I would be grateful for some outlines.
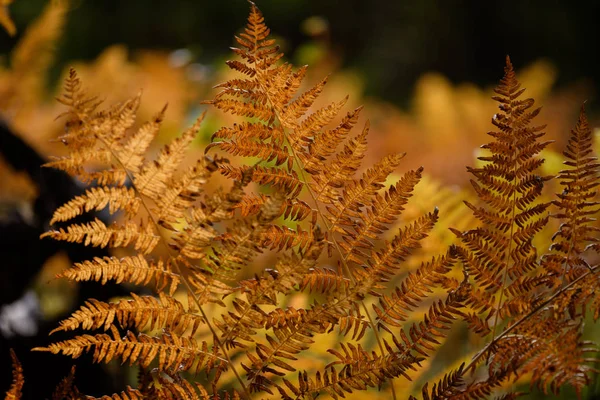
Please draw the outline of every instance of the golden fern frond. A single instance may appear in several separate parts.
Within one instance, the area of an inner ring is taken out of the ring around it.
[[[390,241],[386,241],[385,246],[381,249],[371,251],[371,256],[361,268],[353,270],[355,279],[365,292],[370,291],[376,283],[389,281],[399,268],[400,263],[406,259],[414,250],[420,247],[420,241],[426,237],[431,230],[438,219],[438,212],[437,208],[434,212],[427,214],[400,230],[398,234]]]
[[[348,143],[344,145],[344,149],[340,152],[336,154],[335,159],[328,163],[326,163],[326,167],[320,175],[313,175],[313,181],[310,186],[317,201],[325,203],[334,203],[339,200],[339,194],[337,189],[343,187],[353,176],[360,167],[367,148],[367,142],[368,126],[365,126],[362,132],[354,138],[350,139]]]
[[[299,129],[299,133],[300,137],[309,137],[311,132],[317,132],[314,138],[309,141],[307,154],[305,155],[304,168],[307,172],[317,175],[323,171],[324,167],[323,162],[334,153],[337,147],[347,136],[358,121],[359,115],[362,107],[356,109],[345,116],[336,128],[322,131],[323,127],[331,122],[338,114],[347,101],[347,98],[342,101],[326,108],[318,110],[311,116],[307,118]]]
[[[142,255],[119,258],[112,257],[96,258],[92,260],[87,260],[80,263],[76,263],[70,268],[62,272],[58,277],[63,277],[77,282],[84,281],[94,281],[106,284],[109,280],[113,280],[117,283],[127,282],[138,285],[147,285],[154,279],[156,291],[161,292],[168,284],[170,295],[174,293],[181,280],[178,274],[173,272],[170,263],[166,263],[159,259],[157,262],[149,262]]]
[[[182,334],[189,330],[189,335],[194,335],[200,325],[204,324],[203,319],[192,310],[188,310],[176,299],[160,292],[159,299],[151,296],[139,296],[133,293],[131,294],[132,300],[121,300],[115,303],[107,303],[92,299],[86,301],[85,305],[75,312],[68,318],[60,322],[59,327],[50,332],[73,330],[80,328],[87,330],[94,330],[98,329],[109,330],[117,321],[120,328],[135,328],[139,330],[153,330],[159,328],[163,328],[170,332]]]
[[[430,262],[424,263],[415,271],[408,274],[403,280],[400,286],[396,287],[394,291],[391,295],[385,295],[379,298],[379,305],[372,305],[378,317],[376,321],[378,329],[384,329],[391,333],[394,332],[387,326],[401,327],[401,323],[407,319],[409,313],[413,311],[424,298],[430,293],[435,286],[440,284],[442,277],[449,271],[456,261],[456,255],[452,248],[446,255],[431,260]]]
[[[329,218],[331,223],[331,229],[335,232],[340,225],[348,225],[352,226],[355,218],[360,216],[360,211],[363,206],[376,195],[379,190],[383,188],[383,184],[391,173],[396,169],[404,155],[402,154],[392,154],[384,158],[363,173],[360,179],[351,181],[343,186],[342,196],[339,200],[333,203],[333,207],[327,209],[331,215]],[[410,192],[414,186],[411,187],[411,181],[416,178],[417,183],[420,178],[421,170],[406,173],[407,179],[400,183],[402,191]],[[369,224],[370,220],[366,220],[364,224]],[[333,186],[333,181],[328,184]],[[399,215],[397,210],[395,215]],[[390,217],[395,214],[390,213]]]
[[[0,106],[4,111],[18,112],[20,108],[26,108],[39,104],[44,97],[47,72],[52,62],[55,51],[55,44],[59,39],[66,21],[66,14],[69,7],[69,0],[56,0],[48,3],[40,16],[28,27],[10,55],[11,68],[9,81],[1,94]],[[6,10],[6,5],[2,4],[2,10]],[[7,23],[11,20],[1,19]],[[7,16],[4,12],[0,16]]]
[[[361,204],[370,198],[371,199],[370,207],[366,209],[366,216],[352,224],[353,220],[347,217],[352,216],[360,216],[353,213],[344,211],[339,218],[340,224],[351,225],[354,232],[346,230],[340,245],[346,253],[345,259],[351,261],[361,264],[363,259],[368,258],[364,252],[372,248],[373,244],[371,241],[378,239],[382,233],[389,229],[390,224],[396,220],[398,216],[403,210],[410,197],[415,185],[419,182],[421,175],[422,169],[418,169],[420,170],[407,172],[396,184],[392,186],[380,197],[376,192],[376,186],[370,196],[367,194],[366,198],[358,200]],[[365,184],[363,179],[361,185]]]
[[[301,249],[306,247],[313,242],[314,239],[310,230],[304,231],[299,225],[296,230],[289,228],[276,225],[272,225],[262,234],[262,245],[268,248],[275,249],[276,247],[279,251],[293,247],[299,246]]]
[[[10,349],[10,353],[12,361],[12,372],[13,378],[12,383],[9,389],[6,393],[5,400],[20,400],[22,397],[22,392],[24,381],[23,369],[14,351],[15,350]]]
[[[532,243],[534,236],[546,225],[548,217],[544,215],[549,204],[536,202],[548,177],[536,175],[536,170],[544,161],[535,156],[549,144],[538,140],[544,135],[542,126],[532,126],[531,121],[539,114],[539,109],[530,110],[534,103],[533,99],[519,100],[525,89],[521,89],[508,56],[504,76],[495,90],[496,95],[492,98],[499,102],[500,113],[493,116],[492,123],[500,130],[488,133],[495,140],[481,147],[491,152],[489,156],[478,157],[486,163],[481,168],[467,168],[475,179],[471,181],[476,193],[486,206],[478,206],[465,202],[484,226],[464,232],[454,231],[466,249],[459,250],[465,270],[474,278],[475,282],[497,298],[497,305],[488,311],[495,314],[494,329],[498,321],[498,315],[514,315],[515,308],[509,306],[516,301],[521,303],[520,311],[526,312],[526,297],[528,293],[521,284],[520,278],[539,273],[539,266],[536,250]]]
[[[116,393],[109,396],[107,395],[100,397],[85,396],[85,399],[92,400],[142,400],[146,398],[139,390],[129,387],[128,386],[126,390],[119,393]]]
[[[281,385],[277,387],[283,399],[306,398],[313,398],[324,392],[333,398],[345,397],[345,393],[351,393],[355,390],[365,390],[369,387],[375,387],[390,379],[400,376],[408,377],[406,371],[419,361],[410,357],[402,357],[393,352],[385,356],[380,356],[375,353],[370,353],[364,350],[360,346],[356,347],[350,345],[342,348],[345,354],[336,351],[332,352],[339,360],[323,370],[316,373],[314,377],[309,377],[307,372],[299,372],[298,377],[298,387],[284,378],[285,387]],[[337,370],[332,366],[339,363],[343,365],[342,369]]]
[[[302,290],[308,289],[311,292],[327,293],[332,292],[341,293],[347,291],[351,284],[351,280],[344,276],[343,272],[338,267],[338,270],[334,270],[329,268],[313,268],[304,274],[303,282],[300,288]]]
[[[302,190],[304,183],[299,177],[296,171],[287,171],[273,167],[249,166],[234,167],[226,165],[220,166],[221,174],[231,179],[240,180],[245,174],[250,173],[252,181],[262,185],[269,185],[278,190],[288,194],[292,198],[297,197]]]
[[[284,146],[282,147],[276,144],[255,142],[248,139],[239,139],[226,142],[213,142],[207,147],[207,151],[212,147],[219,147],[221,150],[226,152],[235,156],[252,157],[256,157],[266,161],[267,162],[275,161],[275,165],[278,166],[287,163],[288,169],[291,169],[291,164],[293,160],[289,155],[289,150]]]
[[[427,383],[422,387],[422,396],[423,400],[438,400],[451,398],[455,390],[458,389],[464,385],[463,375],[464,371],[464,363],[458,367],[458,369],[444,375],[444,377],[438,382],[433,384],[430,392]],[[409,400],[416,400],[416,398],[410,395]]]
[[[127,362],[131,365],[135,363],[144,368],[148,367],[157,360],[159,370],[172,371],[181,371],[190,370],[196,373],[204,369],[208,371],[226,361],[219,356],[218,347],[211,352],[206,342],[197,342],[193,337],[180,336],[172,332],[166,332],[157,337],[152,337],[142,333],[136,334],[128,330],[122,338],[114,324],[111,328],[111,334],[81,335],[71,339],[51,344],[47,347],[37,347],[31,350],[49,352],[56,354],[61,353],[76,358],[80,357],[84,352],[94,350],[93,357],[94,362],[109,362],[115,358],[120,358],[123,363]]]
[[[168,184],[173,178],[174,174],[182,162],[189,147],[196,135],[204,118],[204,114],[202,114],[191,127],[186,130],[182,135],[163,147],[154,163],[146,163],[135,177],[135,186],[140,193],[153,199],[158,199],[167,190]]]
[[[107,205],[111,215],[119,210],[123,210],[133,215],[137,214],[140,204],[140,200],[137,196],[134,189],[123,187],[102,187],[98,188],[94,187],[87,190],[85,194],[77,196],[62,206],[55,210],[50,223],[51,225],[57,222],[63,222],[72,219],[86,212],[103,210]]]
[[[599,241],[596,234],[599,230],[594,224],[599,202],[595,201],[598,185],[600,185],[600,166],[592,148],[592,131],[587,120],[584,107],[582,106],[578,121],[571,133],[567,147],[563,153],[566,159],[565,164],[568,169],[561,170],[557,178],[563,189],[562,193],[557,194],[558,199],[552,203],[560,210],[552,216],[563,221],[553,238],[551,249],[555,254],[549,255],[545,261],[557,263],[562,269],[557,272],[565,283],[572,281],[581,273],[591,269],[588,263],[582,256],[587,249],[592,247]],[[560,284],[558,276],[554,279]]]
[[[285,199],[283,206],[284,208],[283,215],[284,219],[292,221],[300,222],[311,216],[313,225],[316,223],[316,214],[315,210],[311,208],[309,204],[300,199]],[[240,209],[242,217],[256,214],[267,200],[269,196],[262,194],[255,195],[253,194],[249,194],[242,199],[235,207],[236,209]]]
[[[134,248],[143,254],[150,254],[159,241],[159,237],[155,232],[155,228],[149,223],[139,223],[128,221],[124,226],[108,226],[97,218],[93,221],[88,223],[74,224],[69,225],[66,229],[62,228],[58,230],[49,231],[41,235],[41,239],[47,237],[57,240],[84,244],[103,248],[108,246],[113,247],[124,247],[131,244]]]
[[[402,328],[400,331],[400,337],[403,344],[399,346],[401,354],[405,356],[412,354],[416,357],[418,356],[428,357],[430,352],[435,351],[436,347],[439,343],[438,339],[447,336],[441,331],[449,329],[453,321],[459,318],[464,318],[464,314],[460,309],[464,307],[467,296],[470,290],[469,285],[463,282],[459,287],[449,293],[448,297],[444,301],[440,300],[431,305],[424,320],[411,326],[407,335]]]
[[[324,88],[325,79],[303,92],[299,92],[307,68],[293,72],[290,64],[276,64],[281,55],[268,36],[268,30],[258,9],[252,4],[250,22],[244,34],[237,39],[240,48],[233,51],[242,58],[228,63],[229,67],[246,76],[217,85],[222,90],[208,103],[225,112],[253,117],[262,122],[236,125],[218,131],[213,137],[214,147],[233,155],[250,155],[260,158],[256,166],[222,166],[222,173],[229,178],[238,179],[247,171],[253,170],[253,181],[270,188],[258,196],[250,195],[239,205],[245,215],[252,215],[274,190],[286,194],[284,204],[297,200],[304,188],[314,202],[313,223],[319,218],[323,220],[332,249],[338,250],[344,276],[348,279],[347,286],[341,275],[334,279],[328,274],[311,273],[303,283],[303,290],[309,285],[324,291],[328,308],[315,303],[308,309],[277,309],[269,314],[267,343],[257,344],[256,353],[249,353],[250,364],[244,364],[252,391],[268,390],[275,383],[270,376],[284,374],[289,370],[288,357],[308,349],[314,335],[324,333],[339,325],[344,335],[355,332],[355,337],[365,328],[366,316],[355,307],[369,294],[379,295],[382,285],[398,272],[400,263],[419,246],[419,241],[426,237],[438,219],[437,212],[427,214],[405,228],[390,243],[381,243],[384,231],[397,218],[421,175],[421,170],[413,171],[380,198],[378,193],[391,173],[398,167],[403,154],[394,154],[387,156],[355,178],[361,167],[367,149],[368,121],[362,131],[354,137],[349,137],[351,129],[357,124],[361,108],[348,113],[334,129],[325,129],[337,116],[348,99],[343,100],[312,111],[313,104]],[[263,243],[271,246],[274,241],[279,251],[303,242],[294,232],[284,228],[289,235],[277,234],[276,239]],[[259,310],[253,310],[257,320],[247,324],[253,328],[244,333],[250,335],[256,332],[264,317]],[[267,284],[272,276],[256,280],[256,285]],[[238,308],[248,310],[246,302],[238,302]],[[359,266],[353,270],[349,269],[350,260]],[[381,340],[377,338],[381,352],[385,352]],[[276,165],[268,167],[259,164],[268,162]],[[274,156],[276,150],[281,152],[281,157]],[[267,132],[273,132],[275,137],[268,137]],[[262,33],[251,35],[257,29]],[[269,228],[281,232],[282,228]]]

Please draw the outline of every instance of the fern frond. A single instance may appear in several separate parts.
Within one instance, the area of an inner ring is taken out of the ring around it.
[[[70,371],[68,375],[64,378],[60,382],[55,389],[52,396],[52,400],[62,400],[66,399],[68,400],[80,398],[81,396],[78,389],[74,384],[76,366],[73,366]]]
[[[367,258],[363,249],[367,250],[373,247],[372,241],[376,240],[388,229],[390,224],[396,220],[411,196],[415,185],[419,182],[422,169],[406,173],[397,183],[389,188],[382,197],[376,194],[380,181],[370,183],[361,180],[361,186],[372,185],[371,193],[362,194],[366,199],[372,198],[370,207],[366,209],[366,216],[344,210],[338,219],[338,223],[353,226],[354,232],[350,233],[347,229],[340,245],[346,253],[345,259],[361,264],[362,260]],[[360,217],[354,224],[350,216]],[[358,201],[362,204],[362,199]]]
[[[304,169],[311,174],[317,175],[323,172],[324,168],[323,162],[335,152],[336,148],[347,136],[358,121],[359,115],[362,107],[356,109],[346,115],[335,129],[327,130],[320,132],[322,127],[328,124],[339,112],[348,99],[324,109],[316,111],[313,118],[309,117],[305,120],[298,133],[302,137],[309,137],[311,132],[319,132],[308,144],[308,153],[304,162]]]
[[[342,271],[338,269],[337,271],[329,268],[314,268],[307,272],[304,276],[302,284],[300,289],[305,291],[307,287],[310,292],[327,293],[333,292],[338,293],[347,291],[350,286],[351,282],[350,278],[345,277]]]
[[[57,209],[54,213],[50,224],[67,221],[92,210],[100,211],[108,205],[110,214],[113,214],[119,210],[123,210],[128,213],[135,215],[139,209],[140,201],[135,192],[132,188],[120,187],[94,187],[87,190],[85,194],[76,197]]]
[[[214,142],[207,146],[207,151],[212,147],[218,147],[222,150],[235,156],[252,157],[257,157],[267,162],[275,161],[275,165],[278,166],[286,163],[290,170],[293,161],[289,156],[289,151],[286,146],[282,147],[276,144],[266,143],[260,143],[248,140],[238,139],[237,140]]]
[[[29,105],[37,103],[44,97],[47,74],[54,57],[56,44],[60,38],[66,21],[66,16],[70,2],[66,0],[48,2],[41,15],[28,27],[10,55],[11,75],[9,93],[4,93],[0,101],[4,110],[13,107],[19,103]]]
[[[10,349],[10,354],[12,362],[12,383],[9,389],[6,393],[5,400],[20,400],[22,397],[22,392],[24,381],[23,369],[14,351],[15,350]]]
[[[563,189],[562,193],[557,194],[558,199],[552,203],[560,210],[553,217],[561,220],[562,224],[554,236],[551,248],[554,254],[547,256],[552,260],[564,266],[561,275],[568,282],[576,278],[577,270],[590,268],[587,262],[582,256],[588,247],[593,247],[598,241],[597,235],[598,227],[594,226],[595,216],[600,209],[600,202],[595,201],[597,188],[600,183],[600,165],[593,152],[592,145],[592,132],[586,117],[585,110],[582,106],[578,121],[571,133],[567,147],[563,153],[566,159],[564,163],[568,169],[561,170],[557,178]]]
[[[112,152],[115,152],[117,157],[124,168],[134,174],[138,172],[143,163],[145,154],[151,143],[157,135],[164,117],[166,105],[152,120],[144,124],[122,144],[120,143],[116,146],[107,143]]]
[[[283,214],[284,219],[292,221],[300,222],[311,216],[313,224],[316,222],[315,210],[307,203],[300,199],[286,199],[283,205],[284,209]],[[258,213],[261,207],[267,200],[269,196],[262,194],[257,195],[246,195],[235,208],[239,208],[243,217],[249,216]]]
[[[137,223],[129,221],[123,226],[107,226],[97,217],[94,221],[88,223],[74,224],[69,225],[66,229],[61,228],[58,230],[49,231],[41,235],[41,239],[47,237],[57,240],[84,244],[103,248],[108,246],[113,247],[124,247],[131,244],[134,248],[144,254],[149,254],[159,242],[159,238],[155,233],[154,227],[148,223]]]
[[[38,347],[31,350],[50,352],[54,354],[62,353],[73,358],[77,358],[94,348],[93,360],[98,363],[103,362],[107,363],[116,358],[120,358],[124,362],[139,364],[143,368],[147,368],[156,360],[160,370],[171,371],[190,370],[197,373],[202,369],[209,370],[220,363],[226,361],[219,357],[218,351],[210,351],[206,342],[199,343],[191,337],[181,336],[172,333],[165,333],[158,337],[152,337],[141,333],[137,335],[128,330],[124,337],[120,337],[118,330],[113,326],[110,334],[82,335],[74,338],[56,343],[52,343],[47,347]]]
[[[262,234],[262,245],[268,248],[282,250],[297,246],[301,248],[306,248],[314,239],[310,230],[304,231],[299,225],[296,230],[289,228],[276,225],[272,225]]]
[[[196,135],[204,118],[204,114],[202,114],[191,127],[186,130],[182,135],[163,147],[154,163],[145,163],[140,172],[136,174],[134,182],[137,189],[140,193],[156,200],[167,188],[168,184],[172,179],[174,174],[184,158],[185,154]]]
[[[514,305],[518,303],[524,312],[527,308],[523,290],[516,289],[519,284],[511,285],[528,275],[540,273],[536,250],[532,243],[533,239],[546,224],[549,216],[544,215],[549,204],[536,202],[548,177],[539,176],[536,171],[543,161],[535,156],[549,144],[539,140],[543,135],[543,126],[531,126],[531,121],[539,114],[539,109],[530,110],[534,103],[533,99],[519,100],[524,91],[517,80],[511,62],[507,59],[504,76],[495,90],[496,94],[493,99],[499,102],[500,113],[494,115],[492,122],[499,130],[488,134],[495,140],[483,146],[492,154],[478,158],[486,163],[481,168],[467,168],[475,178],[472,183],[477,195],[486,206],[480,207],[466,203],[484,226],[476,229],[464,232],[455,232],[466,248],[458,251],[466,271],[474,278],[475,282],[497,298],[497,305],[488,311],[495,314],[494,328],[499,315],[512,315],[516,309]]]
[[[369,387],[379,386],[387,380],[400,376],[408,377],[406,371],[419,361],[412,358],[404,358],[393,353],[385,356],[380,356],[375,353],[371,354],[359,347],[349,347],[350,351],[343,347],[344,355],[338,352],[333,353],[340,359],[339,363],[343,364],[343,368],[336,370],[333,366],[317,372],[314,377],[309,377],[307,372],[300,372],[298,376],[298,387],[287,380],[283,380],[286,386],[278,386],[278,390],[284,399],[303,398],[308,397],[313,398],[324,392],[333,398],[345,397],[345,393],[351,393],[355,390],[365,390]],[[292,398],[285,389],[291,390]]]
[[[430,262],[424,263],[414,272],[409,273],[403,280],[400,286],[396,287],[394,291],[391,295],[384,295],[379,300],[379,305],[372,305],[378,317],[376,321],[378,329],[384,329],[391,333],[393,331],[387,326],[401,327],[401,323],[405,321],[409,315],[428,294],[432,292],[434,287],[440,283],[442,276],[449,272],[456,260],[456,256],[451,249],[446,255],[431,260]]]
[[[300,179],[295,171],[288,172],[274,167],[251,166],[233,167],[224,165],[219,167],[222,174],[230,179],[239,180],[245,173],[251,173],[251,180],[262,185],[270,185],[274,188],[289,194],[289,197],[297,197],[302,190],[304,183]]]
[[[180,276],[172,271],[170,263],[164,263],[161,259],[157,262],[149,262],[142,255],[120,258],[111,257],[97,258],[79,263],[75,263],[72,267],[62,272],[58,277],[63,277],[77,282],[84,281],[95,281],[104,284],[110,280],[114,280],[117,283],[127,282],[138,285],[147,285],[154,279],[157,292],[161,292],[169,284],[169,292],[172,296],[180,282]]]
[[[100,397],[96,397],[88,396],[84,397],[89,400],[141,400],[146,399],[141,392],[128,386],[126,390],[119,393],[116,393],[109,396],[107,395]]]
[[[419,242],[427,236],[438,219],[438,209],[433,212],[425,215],[399,231],[399,233],[390,241],[385,243],[385,246],[379,250],[372,250],[371,255],[362,269],[354,269],[356,282],[369,282],[372,284],[382,282],[387,282],[395,273],[399,267],[399,263],[403,261],[416,249],[420,247]]]
[[[430,352],[436,350],[435,346],[441,344],[437,340],[447,336],[441,331],[449,329],[453,321],[459,318],[464,318],[464,314],[460,309],[464,307],[466,298],[469,291],[468,285],[463,282],[460,287],[450,292],[447,298],[443,301],[439,301],[433,304],[429,309],[426,316],[423,321],[412,325],[407,335],[402,328],[399,335],[404,345],[399,346],[403,355],[408,355],[414,353],[418,354],[424,357],[428,357]]]
[[[200,325],[204,324],[203,318],[188,310],[176,299],[161,292],[158,299],[151,296],[139,296],[132,293],[132,300],[121,300],[115,303],[107,303],[92,299],[86,301],[85,305],[75,312],[68,318],[60,322],[59,327],[50,332],[73,330],[80,328],[87,330],[95,330],[101,328],[106,331],[117,322],[121,328],[134,328],[141,330],[163,328],[173,333],[184,334],[189,328],[190,335],[194,335]]]

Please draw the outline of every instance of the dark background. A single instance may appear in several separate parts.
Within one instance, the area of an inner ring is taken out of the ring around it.
[[[482,85],[494,84],[501,75],[505,55],[510,54],[516,69],[540,58],[547,58],[558,68],[558,86],[565,85],[584,78],[593,89],[600,80],[599,53],[596,41],[600,36],[600,1],[515,1],[415,0],[405,1],[383,0],[349,0],[345,1],[311,0],[257,0],[273,32],[285,39],[287,53],[292,55],[298,46],[310,39],[301,28],[302,22],[312,16],[322,16],[329,24],[328,40],[342,61],[342,66],[357,69],[366,81],[365,94],[384,98],[405,107],[418,77],[424,72],[438,71],[455,83],[467,81]],[[189,48],[198,62],[211,65],[229,54],[228,48],[232,43],[232,32],[238,32],[245,22],[249,4],[244,0],[199,1],[195,0],[174,0],[151,3],[147,0],[73,0],[65,34],[59,46],[57,62],[51,78],[56,79],[68,60],[87,60],[95,58],[107,46],[123,42],[131,50]],[[17,0],[9,7],[20,33],[41,11],[46,0]],[[0,35],[0,52],[6,54],[18,39]],[[597,108],[591,101],[592,110]]]

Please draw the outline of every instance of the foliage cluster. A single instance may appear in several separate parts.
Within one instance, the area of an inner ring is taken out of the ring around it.
[[[462,206],[456,194],[444,192],[447,198],[435,198],[435,185],[421,193],[415,188],[424,179],[422,167],[397,174],[405,154],[390,154],[365,167],[370,123],[358,128],[362,107],[346,110],[347,97],[316,106],[328,79],[306,88],[307,67],[296,68],[285,62],[257,7],[252,4],[247,26],[236,38],[235,58],[226,63],[235,75],[215,87],[219,92],[206,104],[241,119],[215,131],[203,157],[191,162],[185,157],[203,123],[204,115],[154,156],[149,149],[165,120],[166,106],[146,122],[138,123],[141,94],[102,109],[100,101],[86,92],[76,71],[71,69],[59,101],[68,109],[63,113],[66,154],[47,163],[88,184],[87,190],[56,209],[44,238],[115,250],[112,256],[80,261],[59,274],[64,279],[144,286],[127,297],[108,302],[91,299],[54,330],[75,332],[73,338],[34,349],[76,358],[90,351],[95,362],[119,361],[139,367],[138,386],[104,398],[123,399],[314,398],[325,395],[339,399],[374,387],[385,396],[431,399],[483,399],[499,392],[505,400],[520,396],[509,385],[523,377],[546,393],[570,386],[579,394],[592,382],[597,347],[581,338],[588,309],[595,322],[600,316],[597,264],[599,250],[596,191],[600,179],[591,130],[583,108],[564,152],[564,167],[555,179],[560,187],[554,201],[545,198],[543,187],[554,178],[543,173],[544,127],[534,123],[540,111],[524,93],[508,58],[494,98],[500,110],[492,119],[491,141],[483,146],[479,165],[469,169],[473,191]],[[446,343],[461,330],[476,344],[446,362],[438,378],[429,369]],[[86,398],[74,387],[74,370],[57,388],[54,398]],[[6,398],[18,399],[23,385],[22,369],[14,358],[14,383]],[[434,197],[440,206],[414,213],[414,202],[430,203]],[[119,217],[109,224],[92,213],[106,209]],[[227,185],[210,184],[219,175],[227,178]],[[323,352],[310,351],[325,343]]]

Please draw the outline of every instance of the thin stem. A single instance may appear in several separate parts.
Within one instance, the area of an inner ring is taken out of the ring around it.
[[[492,331],[492,339],[489,344],[490,347],[494,342],[495,333],[497,328],[498,320],[499,316],[507,280],[508,275],[509,263],[514,239],[514,235],[516,207],[516,184],[511,188],[513,189],[512,198],[512,204],[511,227],[510,232],[509,243],[505,258],[505,263],[501,289],[495,313]],[[514,171],[516,167],[516,160],[513,153],[512,165],[512,169],[511,174],[514,175]],[[516,152],[516,145],[515,148],[514,152]]]
[[[327,230],[333,233],[332,228],[324,214],[320,209],[319,202],[311,188],[306,177],[303,165],[286,133],[286,128],[281,122],[282,120],[270,96],[268,90],[262,83],[262,79],[258,79],[257,73],[257,82],[266,94],[267,99],[271,106],[278,122],[282,129],[285,140],[288,144],[292,154],[291,154],[301,176],[301,181],[305,183],[307,190],[313,201],[318,214],[323,222]],[[357,284],[355,277],[351,272],[343,252],[335,237],[332,235],[333,244],[341,258],[342,264],[345,274],[349,276],[354,286]],[[382,341],[367,307],[364,301],[360,300],[361,305],[364,310],[381,352],[383,356],[385,352]],[[396,394],[392,378],[390,382],[393,398],[393,400],[396,400]]]

